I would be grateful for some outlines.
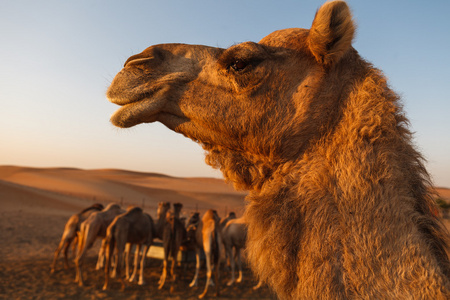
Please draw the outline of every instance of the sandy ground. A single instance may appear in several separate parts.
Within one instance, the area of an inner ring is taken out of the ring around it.
[[[161,260],[148,258],[145,274],[146,286],[129,284],[125,291],[121,291],[119,282],[113,281],[110,290],[105,292],[101,290],[104,280],[104,272],[95,270],[96,256],[100,241],[90,250],[83,271],[86,283],[86,287],[78,287],[74,282],[75,272],[72,260],[69,269],[64,269],[61,257],[55,274],[50,275],[50,265],[65,224],[70,216],[95,202],[108,203],[113,201],[126,206],[131,204],[143,206],[145,211],[154,216],[156,212],[157,203],[161,201],[181,202],[185,205],[184,212],[187,216],[194,209],[202,211],[211,208],[216,208],[223,217],[227,211],[235,210],[238,215],[243,211],[245,193],[237,192],[221,180],[202,178],[175,178],[157,174],[140,173],[117,170],[38,169],[15,167],[0,167],[0,299],[196,299],[203,290],[206,276],[203,268],[200,274],[198,288],[189,288],[188,286],[194,275],[195,264],[191,263],[181,265],[178,269],[179,277],[171,294],[169,284],[161,291],[157,289],[157,283],[162,269]],[[273,295],[266,286],[257,291],[251,289],[257,283],[249,269],[245,269],[243,282],[233,287],[225,286],[230,274],[226,271],[222,271],[220,280],[221,292],[219,299],[275,299]],[[211,288],[207,297],[213,297],[214,292]]]
[[[103,272],[95,270],[96,254],[100,241],[90,250],[83,270],[86,283],[86,287],[78,287],[74,282],[75,273],[72,260],[70,269],[64,269],[61,257],[55,274],[50,275],[50,265],[65,224],[70,216],[95,202],[107,203],[116,202],[126,206],[131,204],[143,207],[146,212],[155,217],[157,204],[161,201],[180,202],[184,204],[183,214],[187,215],[194,210],[204,211],[210,208],[217,209],[221,216],[232,210],[239,215],[243,213],[245,193],[234,191],[232,187],[217,179],[197,178],[175,178],[157,174],[133,172],[118,170],[41,169],[5,166],[0,167],[0,299],[196,299],[203,290],[205,282],[205,272],[203,267],[199,279],[199,288],[187,287],[194,276],[194,263],[182,264],[178,269],[179,278],[171,294],[168,283],[163,290],[157,290],[157,283],[162,268],[160,259],[148,259],[145,274],[146,286],[140,286],[133,284],[128,285],[125,291],[120,291],[120,284],[113,279],[110,291],[101,291],[104,280]],[[230,274],[222,270],[220,284],[221,295],[218,299],[277,299],[266,286],[254,292],[252,287],[257,283],[250,270],[245,269],[243,282],[232,287],[225,286]],[[445,200],[450,201],[450,190],[446,189],[437,190]],[[213,298],[214,292],[212,287],[208,293],[207,298]],[[449,220],[444,220],[447,226],[450,226]]]

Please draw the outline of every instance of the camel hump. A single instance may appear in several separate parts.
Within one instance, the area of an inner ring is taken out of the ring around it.
[[[143,212],[142,208],[138,207],[133,207],[129,209],[125,214],[126,215],[130,215],[139,214],[143,213]]]
[[[102,210],[105,211],[106,211],[114,209],[120,209],[120,205],[119,205],[115,203],[110,203]]]
[[[94,204],[82,210],[81,213],[82,214],[91,210],[95,210],[100,211],[105,208],[104,207],[102,204],[98,203],[97,203],[95,204]]]

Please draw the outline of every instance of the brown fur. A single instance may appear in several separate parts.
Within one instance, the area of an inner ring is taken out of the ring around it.
[[[236,219],[236,215],[235,212],[230,212],[227,217],[221,218],[220,223],[220,229],[222,233],[222,239],[223,237],[223,230],[228,222],[229,220]],[[229,258],[227,251],[226,253],[226,249],[223,239],[222,242],[223,246],[224,244],[223,250],[225,251],[223,256],[225,259],[226,266],[228,269],[228,271],[231,267],[230,256]]]
[[[147,214],[143,212],[141,208],[137,207],[132,207],[126,212],[116,217],[108,227],[104,245],[106,257],[105,268],[105,282],[103,288],[105,291],[108,287],[109,281],[111,256],[114,254],[116,258],[116,273],[122,285],[122,290],[125,289],[125,283],[121,275],[122,259],[126,244],[132,244],[136,245],[134,264],[134,271],[129,282],[133,282],[136,277],[138,264],[140,265],[139,272],[139,278],[138,285],[144,285],[144,278],[143,274],[145,265],[145,260],[148,250],[153,243],[154,223],[151,217]]]
[[[166,217],[167,213],[170,208],[170,202],[160,202],[158,203],[157,214],[157,220],[155,225],[155,229],[154,236],[162,240],[163,238],[163,234],[166,222]]]
[[[166,217],[166,222],[163,233],[163,246],[164,250],[163,271],[159,283],[158,289],[162,289],[165,283],[167,272],[169,257],[172,261],[170,270],[171,280],[171,291],[173,291],[174,285],[173,285],[176,279],[175,266],[176,268],[178,254],[183,241],[186,239],[186,230],[184,224],[181,222],[180,217],[181,210],[183,205],[180,203],[174,203],[174,212],[167,212]]]
[[[78,248],[77,255],[75,259],[76,271],[76,276],[75,280],[80,286],[84,285],[81,269],[86,251],[90,249],[97,238],[106,236],[106,231],[109,225],[117,215],[124,213],[125,211],[121,209],[119,205],[114,203],[110,203],[101,211],[92,213],[85,221],[81,223],[78,235]],[[104,247],[102,246],[99,253],[97,265],[97,269],[99,268],[103,259],[103,251]]]
[[[201,300],[207,293],[208,287],[214,283],[211,278],[212,272],[212,262],[214,265],[214,273],[216,285],[216,296],[219,296],[219,270],[221,242],[220,218],[215,210],[207,210],[200,220],[198,213],[191,216],[188,222],[187,231],[188,238],[191,240],[195,247],[196,255],[196,271],[193,280],[190,284],[190,287],[197,286],[198,282],[198,277],[200,266],[200,251],[202,248],[205,254],[207,271],[206,274],[206,282],[204,291],[199,297]]]
[[[225,248],[226,253],[230,260],[231,272],[231,278],[226,285],[230,286],[236,282],[240,283],[242,280],[242,273],[241,250],[246,246],[247,232],[247,226],[244,218],[230,219],[222,230],[222,237]],[[237,260],[239,271],[239,277],[235,280],[235,260]],[[233,247],[235,251],[234,258],[233,255]]]
[[[74,250],[77,243],[77,235],[80,229],[80,224],[89,217],[92,213],[96,211],[100,211],[103,209],[103,205],[98,203],[93,205],[86,208],[80,212],[71,216],[67,222],[64,229],[60,242],[54,254],[54,259],[51,268],[51,273],[54,273],[56,265],[57,260],[61,250],[63,250],[64,256],[64,263],[66,270],[69,266],[68,261],[68,250],[72,242],[74,242]]]
[[[383,74],[361,58],[351,44],[355,31],[350,11],[343,1],[326,2],[318,11],[310,29],[284,29],[270,34],[257,43],[247,42],[223,49],[195,45],[173,44],[155,45],[128,59],[123,70],[116,76],[108,91],[109,100],[122,106],[112,117],[112,122],[119,127],[128,127],[145,122],[161,122],[171,129],[201,143],[207,153],[206,162],[221,171],[238,188],[250,190],[245,216],[248,223],[248,254],[253,270],[276,291],[280,298],[332,298],[411,298],[450,299],[449,234],[431,212],[435,204],[429,192],[430,182],[422,157],[412,144],[412,139],[399,97],[390,89]]]

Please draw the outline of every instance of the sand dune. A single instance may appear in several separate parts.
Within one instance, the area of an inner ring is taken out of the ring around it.
[[[126,205],[139,205],[150,210],[157,208],[157,203],[162,201],[179,202],[185,204],[185,211],[197,208],[202,211],[213,207],[224,214],[229,208],[242,212],[246,193],[235,191],[232,186],[219,179],[207,178],[177,178],[160,174],[136,172],[112,169],[88,170],[69,168],[32,168],[12,166],[0,166],[0,182],[4,193],[8,193],[8,197],[3,197],[8,203],[3,209],[10,210],[18,206],[25,210],[34,207],[41,209],[47,208],[53,210],[57,208],[67,210],[67,212],[74,213],[93,202],[117,202]]]
[[[243,211],[245,193],[236,191],[222,180],[209,178],[176,178],[160,174],[135,172],[115,169],[85,170],[69,168],[33,168],[13,166],[0,166],[0,279],[0,299],[130,299],[165,299],[169,297],[177,299],[197,299],[198,289],[186,289],[193,276],[194,269],[193,265],[188,267],[187,274],[178,281],[176,291],[172,294],[168,289],[161,291],[156,288],[161,269],[159,260],[149,259],[145,275],[148,285],[143,287],[131,285],[125,293],[118,291],[118,286],[113,284],[111,292],[102,292],[99,286],[104,280],[102,271],[93,272],[96,254],[99,247],[98,240],[88,254],[86,270],[88,281],[87,287],[80,289],[73,281],[74,277],[73,262],[71,268],[67,270],[62,269],[62,263],[58,265],[56,274],[50,275],[50,264],[67,220],[73,214],[96,202],[106,203],[117,202],[125,207],[130,204],[142,206],[145,211],[155,217],[157,205],[160,201],[180,202],[184,204],[183,212],[186,216],[192,211],[197,209],[201,212],[211,208],[218,210],[220,216],[224,216],[227,211],[235,211],[239,216]],[[250,288],[256,283],[248,267],[245,271],[245,283],[228,289],[225,284],[228,276],[222,278],[223,294],[225,298],[252,299],[274,299],[266,287],[256,292]]]

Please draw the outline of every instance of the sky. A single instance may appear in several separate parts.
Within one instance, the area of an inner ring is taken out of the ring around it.
[[[200,44],[225,48],[241,42],[258,40],[275,30],[294,27],[309,28],[317,10],[323,2],[314,0],[280,1],[227,0],[175,1],[170,0],[140,1],[85,0],[69,1],[16,1],[0,0],[0,165],[13,165],[39,167],[73,167],[86,169],[113,168],[162,173],[182,177],[222,177],[220,172],[204,164],[204,152],[199,145],[159,124],[142,124],[126,130],[115,128],[109,121],[110,115],[119,107],[108,102],[105,96],[106,89],[127,58],[154,44],[167,43]],[[450,187],[450,1],[387,0],[361,1],[348,1],[357,24],[357,30],[353,45],[362,56],[384,72],[392,88],[401,95],[418,148],[428,160],[427,166],[436,185]]]

